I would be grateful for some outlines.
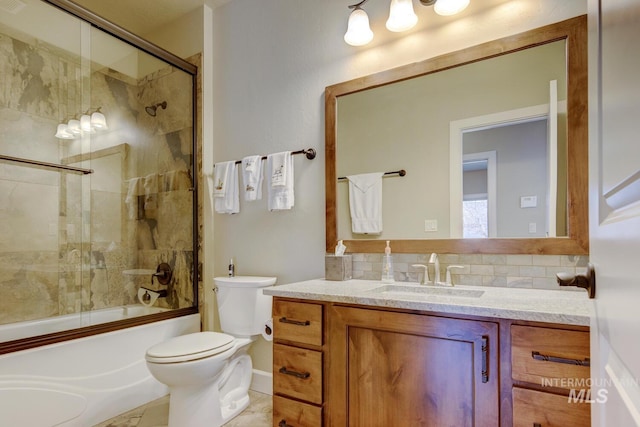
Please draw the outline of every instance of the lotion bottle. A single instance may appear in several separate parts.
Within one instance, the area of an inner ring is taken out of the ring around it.
[[[386,241],[385,253],[383,257],[382,270],[382,283],[394,283],[394,275],[393,262],[390,245],[390,241]]]

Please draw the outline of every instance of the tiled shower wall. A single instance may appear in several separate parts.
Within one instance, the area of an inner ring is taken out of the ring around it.
[[[168,297],[157,304],[174,309],[193,305],[192,278],[193,260],[191,222],[193,209],[191,185],[167,185],[167,175],[188,174],[192,158],[192,136],[190,76],[167,66],[137,79],[108,68],[93,69],[90,78],[90,103],[93,108],[101,106],[109,125],[109,131],[90,136],[90,148],[80,148],[79,141],[57,140],[54,136],[57,122],[81,111],[82,89],[79,59],[42,41],[32,45],[0,33],[0,130],[3,154],[55,163],[68,163],[94,169],[96,173],[86,176],[35,169],[12,163],[0,163],[0,295],[0,324],[36,319],[135,303],[138,286],[150,286],[150,275],[133,276],[124,272],[137,269],[154,270],[160,262],[168,262],[175,271]],[[133,179],[142,179],[158,174],[159,190],[153,193],[153,210],[146,208],[131,216],[127,201],[128,183]],[[144,112],[144,107],[163,100],[168,102],[168,107],[152,117]]]
[[[461,265],[463,269],[451,269],[453,285],[493,286],[500,287],[575,290],[581,289],[570,287],[560,287],[557,283],[556,274],[561,272],[575,274],[580,274],[585,272],[588,261],[588,256],[571,255],[547,255],[473,254],[439,254],[441,281],[445,282],[445,273],[448,265]],[[427,265],[429,269],[430,280],[434,279],[434,264],[428,264],[430,254],[393,254],[394,277],[397,282],[418,282],[421,278],[423,269],[412,267],[413,263]],[[359,279],[380,280],[382,268],[382,254],[375,254],[355,253],[353,257],[353,279]]]

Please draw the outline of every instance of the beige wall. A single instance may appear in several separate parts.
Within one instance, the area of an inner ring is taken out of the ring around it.
[[[296,178],[296,204],[292,212],[268,213],[265,201],[249,204],[241,202],[240,214],[232,216],[213,214],[205,209],[205,233],[213,225],[213,234],[205,234],[205,261],[214,265],[205,265],[205,280],[207,307],[212,307],[211,276],[225,274],[230,256],[236,259],[238,274],[276,275],[280,284],[324,276],[324,88],[332,84],[434,56],[586,13],[586,0],[573,0],[564,2],[531,0],[503,3],[472,18],[442,19],[432,29],[382,37],[389,4],[384,1],[368,2],[367,9],[377,41],[362,49],[346,45],[343,40],[348,14],[345,1],[333,0],[319,2],[274,0],[235,0],[214,10],[211,23],[205,20],[205,35],[210,24],[212,51],[211,75],[204,85],[211,85],[212,112],[204,115],[204,124],[209,125],[212,134],[204,138],[204,166],[210,168],[214,162],[241,158],[246,155],[314,147],[318,152],[317,160],[309,161],[300,156],[295,158]],[[260,342],[254,350],[255,368],[271,371],[270,346]],[[422,22],[438,19],[430,9],[415,5]],[[213,318],[208,318],[204,328],[214,328]]]

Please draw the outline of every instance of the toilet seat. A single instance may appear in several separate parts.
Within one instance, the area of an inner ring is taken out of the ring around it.
[[[162,364],[178,363],[191,361],[209,357],[223,352],[233,347],[235,338],[230,335],[222,333],[206,331],[188,334],[172,338],[166,341],[150,347],[147,351],[145,357],[148,362]]]

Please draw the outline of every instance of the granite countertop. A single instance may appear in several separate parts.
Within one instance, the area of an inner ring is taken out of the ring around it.
[[[308,300],[405,309],[444,313],[533,321],[585,326],[589,326],[592,312],[592,303],[585,292],[494,287],[462,286],[449,287],[420,285],[416,283],[399,282],[388,284],[372,280],[329,281],[322,279],[315,279],[306,281],[264,288],[264,294],[275,296]]]

